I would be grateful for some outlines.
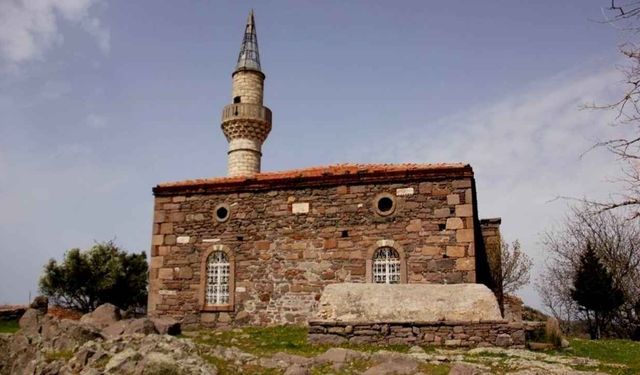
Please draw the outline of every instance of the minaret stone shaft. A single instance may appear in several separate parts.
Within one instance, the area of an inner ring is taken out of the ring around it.
[[[221,127],[229,143],[228,158],[228,176],[252,176],[260,172],[262,145],[271,130],[272,122],[271,110],[263,105],[264,75],[261,70],[253,9],[248,17],[239,57],[234,71],[232,75],[232,96],[233,104],[225,106],[223,110]]]

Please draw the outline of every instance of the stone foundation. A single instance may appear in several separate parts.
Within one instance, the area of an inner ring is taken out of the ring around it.
[[[362,343],[388,345],[429,345],[451,347],[485,347],[490,346],[516,348],[525,348],[525,326],[520,323],[509,323],[505,321],[457,322],[450,321],[434,322],[411,322],[401,323],[379,322],[358,322],[310,321],[308,339],[310,343],[336,345],[345,343],[362,344]]]

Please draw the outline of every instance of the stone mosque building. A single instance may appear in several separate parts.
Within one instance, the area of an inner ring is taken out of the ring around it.
[[[162,183],[153,188],[155,202],[150,266],[148,311],[150,315],[176,317],[184,326],[195,325],[214,326],[222,324],[261,325],[308,322],[318,307],[324,288],[333,283],[407,284],[450,284],[475,283],[487,285],[501,301],[502,296],[491,276],[491,268],[500,264],[489,260],[499,253],[499,219],[481,220],[478,215],[477,194],[473,170],[469,164],[341,164],[278,172],[261,172],[262,145],[272,128],[272,113],[263,103],[265,73],[261,69],[254,15],[250,12],[238,60],[232,75],[231,103],[223,107],[221,128],[228,142],[228,176]]]

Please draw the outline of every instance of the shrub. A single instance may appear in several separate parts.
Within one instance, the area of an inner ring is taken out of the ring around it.
[[[141,310],[146,306],[147,294],[147,269],[146,254],[142,252],[138,254],[125,252],[115,245],[113,241],[97,243],[86,252],[76,248],[66,252],[62,263],[58,264],[53,258],[44,266],[44,273],[39,283],[41,293],[47,296],[56,304],[86,312],[91,311],[103,303],[111,303],[124,310]]]

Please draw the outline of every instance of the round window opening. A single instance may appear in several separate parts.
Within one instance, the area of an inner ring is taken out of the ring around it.
[[[396,204],[394,197],[389,194],[383,194],[377,198],[375,202],[375,211],[380,215],[384,216],[392,214],[395,210]]]
[[[223,204],[218,206],[215,210],[215,216],[217,220],[217,221],[222,222],[226,221],[229,217],[229,208],[225,205]]]

